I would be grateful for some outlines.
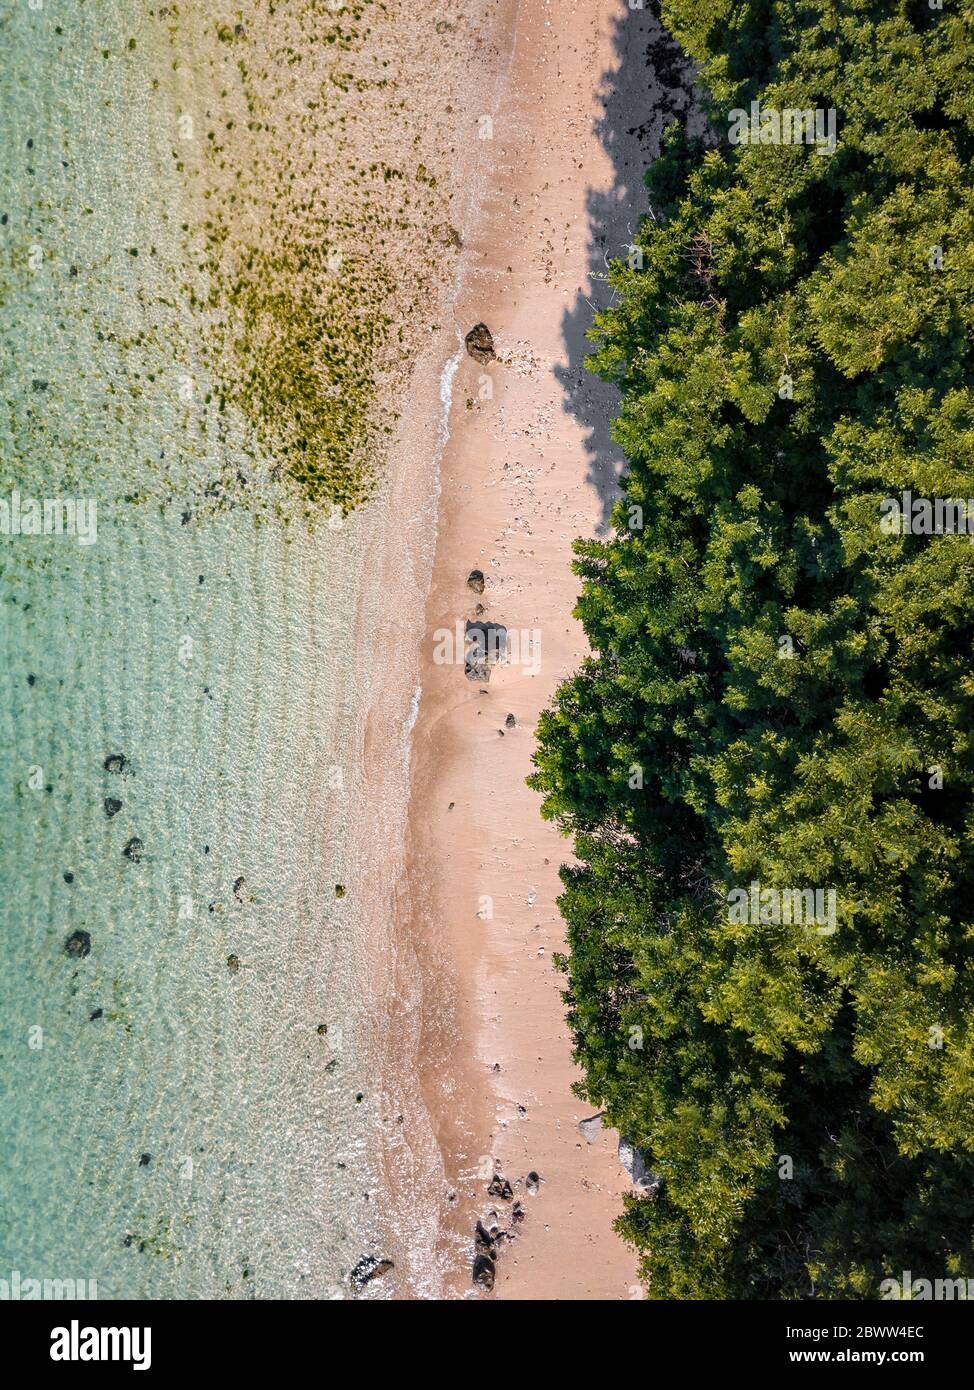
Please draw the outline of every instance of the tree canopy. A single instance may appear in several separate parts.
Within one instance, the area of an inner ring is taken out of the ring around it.
[[[877,1298],[884,1278],[974,1276],[974,801],[971,536],[884,533],[879,506],[889,496],[974,498],[974,184],[974,13],[948,4],[782,0],[663,0],[664,22],[700,66],[717,142],[693,142],[674,124],[647,179],[653,212],[636,236],[641,256],[611,265],[614,304],[596,317],[590,368],[622,389],[614,436],[629,460],[610,540],[576,542],[579,609],[593,651],[542,717],[533,786],[544,794],[543,813],[574,837],[578,865],[562,870],[568,941],[566,1004],[586,1096],[643,1151],[660,1184],[654,1195],[628,1199],[619,1229],[638,1247],[651,1298]],[[836,889],[837,930],[728,917],[726,892],[751,884]],[[833,154],[809,144],[729,144],[728,114],[757,100],[763,109],[834,109],[838,136]]]

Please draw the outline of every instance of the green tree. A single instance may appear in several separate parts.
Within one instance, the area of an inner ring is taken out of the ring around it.
[[[660,1184],[654,1196],[628,1200],[619,1228],[639,1248],[652,1297],[878,1297],[882,1278],[974,1276],[974,808],[973,546],[965,535],[884,534],[879,505],[889,496],[974,498],[974,182],[974,16],[905,3],[663,2],[669,29],[702,66],[715,131],[727,133],[732,108],[835,109],[838,141],[831,155],[807,144],[693,144],[674,126],[648,179],[654,214],[640,229],[643,269],[613,264],[614,306],[596,317],[590,367],[622,389],[614,434],[629,463],[610,541],[576,543],[581,616],[593,651],[541,720],[533,786],[544,794],[543,813],[575,838],[579,867],[563,870],[568,1014],[587,1097],[643,1149]],[[835,889],[836,931],[777,921],[731,921],[726,893],[749,884]]]

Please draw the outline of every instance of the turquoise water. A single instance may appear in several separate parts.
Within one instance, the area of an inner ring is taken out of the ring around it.
[[[219,404],[203,310],[190,308],[183,227],[187,194],[172,157],[174,107],[154,105],[153,86],[170,62],[144,12],[129,4],[3,4],[1,9],[0,308],[3,326],[0,497],[94,499],[98,539],[89,546],[68,535],[0,535],[0,831],[2,838],[0,1017],[0,1277],[94,1279],[102,1297],[328,1297],[348,1288],[347,1272],[376,1241],[375,1113],[366,1070],[369,955],[357,914],[355,865],[349,866],[350,801],[356,794],[360,673],[350,652],[369,537],[369,509],[337,527],[329,510],[313,529],[246,420]],[[79,930],[90,935],[90,955],[69,955],[64,945]],[[104,767],[115,754],[127,760],[121,773]]]

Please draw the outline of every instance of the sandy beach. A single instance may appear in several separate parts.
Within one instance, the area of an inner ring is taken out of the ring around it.
[[[621,457],[607,436],[615,398],[582,369],[592,308],[607,302],[608,286],[592,282],[608,255],[621,255],[644,207],[638,136],[612,126],[613,76],[626,69],[627,50],[644,51],[652,17],[587,0],[571,5],[519,4],[511,60],[477,193],[466,222],[455,321],[459,338],[480,321],[493,333],[497,359],[483,364],[465,352],[456,373],[441,475],[438,540],[423,643],[422,699],[413,739],[406,909],[422,972],[421,1080],[443,1162],[449,1214],[443,1229],[447,1293],[469,1297],[474,1223],[494,1211],[506,1229],[516,1200],[525,1214],[498,1257],[494,1297],[517,1299],[615,1299],[639,1296],[634,1258],[611,1229],[629,1180],[617,1157],[618,1136],[595,1126],[578,1127],[593,1111],[571,1093],[577,1079],[552,954],[563,948],[558,870],[571,848],[539,815],[539,798],[527,788],[537,716],[585,652],[584,634],[572,615],[579,584],[570,569],[572,539],[603,533]],[[477,617],[503,624],[520,649],[483,684],[437,656],[437,636]],[[495,1172],[513,1184],[511,1201],[486,1194]],[[486,576],[482,596],[467,585],[473,569]],[[639,100],[625,113],[638,125]],[[648,80],[640,102],[652,111]]]

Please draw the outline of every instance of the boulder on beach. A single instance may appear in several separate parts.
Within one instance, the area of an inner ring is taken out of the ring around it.
[[[509,1181],[500,1174],[496,1174],[493,1178],[488,1186],[487,1191],[488,1195],[499,1197],[505,1200],[511,1200],[513,1196],[513,1190]]]
[[[476,593],[481,594],[484,592],[485,584],[485,578],[483,572],[477,569],[473,569],[469,574],[466,583]]]
[[[659,1185],[659,1179],[650,1172],[643,1153],[625,1136],[619,1138],[618,1153],[619,1161],[629,1176],[634,1188],[641,1193],[654,1193]]]
[[[588,1143],[593,1143],[598,1139],[602,1131],[602,1119],[604,1112],[599,1112],[598,1114],[580,1121],[577,1126],[578,1131]]]
[[[394,1268],[394,1262],[385,1258],[380,1258],[370,1254],[362,1257],[351,1272],[349,1277],[351,1285],[358,1290],[362,1289],[372,1280],[385,1274]]]
[[[496,1270],[496,1264],[493,1256],[480,1252],[475,1255],[472,1274],[473,1282],[487,1292],[492,1291],[495,1282]]]
[[[485,324],[481,322],[475,325],[465,336],[465,343],[468,354],[482,364],[486,364],[495,359],[496,355],[492,334]]]
[[[469,680],[489,682],[491,667],[503,658],[506,652],[507,640],[507,629],[502,624],[467,620],[465,628],[464,673]]]
[[[68,937],[64,944],[64,950],[68,955],[78,958],[83,958],[89,955],[91,948],[91,938],[89,932],[82,930],[77,930]]]

